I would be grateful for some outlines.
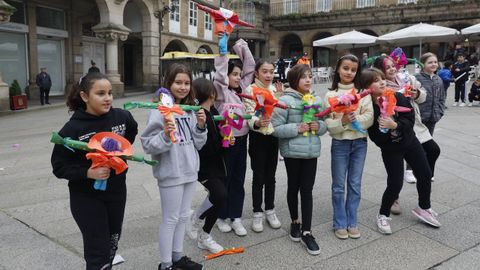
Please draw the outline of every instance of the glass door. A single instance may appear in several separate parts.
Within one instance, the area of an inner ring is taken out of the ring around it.
[[[39,69],[43,67],[47,68],[47,72],[50,76],[52,81],[52,86],[50,91],[50,95],[64,95],[65,83],[64,53],[63,40],[55,40],[37,39],[37,47],[38,63]]]

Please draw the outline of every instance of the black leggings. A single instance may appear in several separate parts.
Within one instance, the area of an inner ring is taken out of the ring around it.
[[[417,180],[416,186],[419,198],[418,202],[420,207],[423,209],[430,209],[430,204],[431,182],[432,175],[425,152],[419,142],[415,137],[410,145],[400,150],[388,150],[382,149],[382,156],[385,168],[387,172],[387,187],[382,198],[382,202],[380,210],[380,214],[384,215],[388,217],[390,214],[390,209],[394,202],[398,197],[403,185],[403,175],[404,171],[403,160],[405,159],[412,167],[413,172]]]
[[[432,177],[434,176],[435,166],[437,160],[440,154],[440,149],[437,143],[432,139],[428,141],[423,143],[422,146],[427,158],[428,162],[430,168],[432,173]],[[407,170],[411,170],[411,166],[407,163]]]
[[[275,177],[278,160],[278,138],[274,137],[271,135],[264,135],[260,133],[251,131],[250,133],[249,146],[249,153],[251,161],[251,168],[253,172],[252,187],[252,194],[253,212],[263,212],[262,208],[263,192],[265,195],[265,210],[270,210],[274,209],[275,189]]]
[[[211,231],[219,215],[220,210],[222,209],[226,202],[227,198],[227,193],[226,188],[224,183],[224,179],[213,178],[201,183],[209,192],[208,197],[209,200],[212,204],[212,206],[200,215],[199,219],[206,219],[204,224],[203,229],[206,233],[210,234]]]
[[[117,249],[123,221],[126,199],[126,192],[113,194],[109,193],[83,193],[70,191],[70,208],[73,216],[82,233],[84,249],[84,257],[86,261],[86,269],[89,270],[111,269],[111,265]]]
[[[292,221],[297,220],[298,218],[298,193],[300,190],[301,200],[302,226],[302,231],[311,231],[312,210],[313,206],[312,192],[315,180],[317,164],[317,158],[309,159],[286,158],[285,156],[284,160],[286,168],[288,181],[287,194],[287,201]]]

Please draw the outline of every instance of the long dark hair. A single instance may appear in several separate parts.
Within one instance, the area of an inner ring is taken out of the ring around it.
[[[102,73],[96,72],[94,73],[89,73],[81,78],[79,82],[74,84],[74,85],[70,91],[67,96],[66,104],[70,111],[75,111],[79,109],[86,109],[86,105],[80,95],[80,92],[84,92],[88,95],[95,81],[102,80],[108,80],[107,76]]]
[[[355,55],[351,54],[347,54],[341,57],[340,57],[338,61],[337,62],[333,79],[332,84],[330,90],[334,90],[338,89],[338,85],[340,82],[340,77],[339,73],[340,67],[343,61],[348,60],[353,61],[351,62],[357,63],[358,67],[357,71],[353,80],[353,81],[355,88],[359,88],[360,67],[360,63],[358,58]]]
[[[167,73],[166,76],[165,83],[165,87],[171,91],[171,87],[173,84],[177,75],[177,74],[184,73],[182,74],[187,74],[189,78],[191,83],[193,83],[191,71],[184,65],[183,64],[173,63],[169,68]],[[187,96],[180,101],[180,104],[193,105],[195,105],[195,94],[191,87],[190,86],[190,90]]]

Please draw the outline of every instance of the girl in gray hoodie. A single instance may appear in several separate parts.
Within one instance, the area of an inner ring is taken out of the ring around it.
[[[203,146],[207,139],[206,118],[204,110],[199,110],[195,115],[192,111],[181,114],[174,114],[174,121],[164,117],[159,110],[152,110],[145,129],[141,136],[141,141],[144,151],[152,156],[152,159],[160,161],[153,168],[153,175],[157,179],[160,192],[162,219],[159,229],[159,245],[161,261],[158,269],[184,269],[193,270],[202,269],[202,265],[192,261],[183,252],[183,244],[185,232],[185,223],[188,218],[199,170],[199,156],[198,152]],[[183,64],[172,64],[166,78],[166,87],[170,90],[176,104],[194,105],[194,94],[191,90],[192,74]],[[176,142],[172,142],[169,133],[176,130],[180,136]]]

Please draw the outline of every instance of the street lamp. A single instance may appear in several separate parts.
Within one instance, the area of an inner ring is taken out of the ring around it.
[[[178,0],[171,0],[171,5],[166,4],[162,1],[162,7],[158,10],[154,12],[154,16],[159,19],[159,85],[162,86],[163,82],[163,77],[162,62],[160,58],[162,57],[162,41],[161,43],[163,28],[163,20],[164,16],[170,12],[175,12],[176,6],[178,6]]]

